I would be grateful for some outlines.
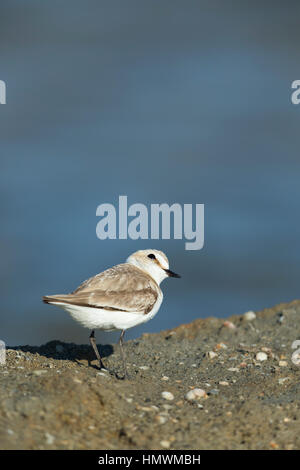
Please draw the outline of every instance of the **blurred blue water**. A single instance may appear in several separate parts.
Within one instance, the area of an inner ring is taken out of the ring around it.
[[[0,278],[1,292],[0,337],[10,344],[39,344],[52,339],[85,343],[88,332],[73,322],[64,311],[41,304],[41,295],[71,291],[86,278],[124,260],[135,249],[152,247],[164,250],[170,259],[171,268],[183,275],[182,280],[164,280],[165,299],[159,314],[149,323],[129,331],[127,337],[136,337],[144,331],[156,331],[206,316],[222,316],[261,308],[299,297],[299,216],[299,136],[300,108],[290,103],[290,82],[300,78],[298,13],[300,4],[291,0],[288,8],[281,2],[251,2],[191,1],[139,2],[68,1],[43,3],[31,0],[22,4],[12,0],[0,2],[0,78],[7,84],[7,105],[0,105],[0,133],[1,143],[0,204]],[[205,247],[199,252],[184,251],[184,241],[101,241],[96,238],[96,207],[103,202],[117,203],[119,194],[127,194],[129,203],[205,203]],[[97,340],[114,341],[117,336],[98,333]]]

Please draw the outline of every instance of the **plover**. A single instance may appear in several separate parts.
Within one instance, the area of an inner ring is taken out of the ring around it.
[[[99,362],[100,369],[105,368],[96,345],[94,329],[98,329],[107,331],[122,330],[119,341],[124,369],[124,377],[127,377],[126,361],[123,346],[123,339],[126,330],[150,320],[157,314],[163,299],[160,283],[167,277],[174,277],[179,278],[180,276],[169,269],[169,263],[167,257],[162,251],[149,249],[138,251],[129,256],[125,263],[114,266],[86,280],[72,293],[64,295],[49,295],[43,297],[43,301],[48,304],[57,305],[70,313],[72,317],[85,327],[92,330],[89,338],[92,347]]]

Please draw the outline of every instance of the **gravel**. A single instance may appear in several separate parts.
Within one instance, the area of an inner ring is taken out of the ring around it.
[[[6,352],[6,364],[0,366],[0,449],[249,449],[300,449],[299,421],[300,417],[300,365],[292,361],[292,344],[300,338],[300,300],[255,313],[255,319],[245,321],[245,315],[236,315],[225,320],[215,318],[199,319],[189,324],[157,334],[146,334],[125,344],[130,380],[122,380],[122,363],[118,345],[99,345],[106,366],[117,372],[119,378],[98,369],[90,345],[78,345],[52,341],[39,347],[27,346],[9,347]],[[259,360],[262,353],[268,360]]]

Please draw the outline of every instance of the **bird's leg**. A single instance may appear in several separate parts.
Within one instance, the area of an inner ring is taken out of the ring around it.
[[[119,341],[120,348],[123,362],[124,372],[124,378],[129,378],[128,375],[126,365],[126,358],[123,347],[123,339],[125,332],[125,330],[122,330]]]
[[[93,330],[90,335],[89,339],[92,347],[99,362],[100,369],[106,369],[106,368],[103,363],[98,350],[96,343],[94,330]]]

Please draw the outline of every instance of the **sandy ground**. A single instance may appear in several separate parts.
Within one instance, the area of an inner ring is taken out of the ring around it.
[[[156,334],[146,335],[125,344],[130,380],[120,380],[106,372],[99,371],[90,346],[70,344],[54,341],[40,347],[21,346],[7,348],[6,364],[0,366],[0,449],[300,449],[300,366],[292,362],[292,343],[300,337],[300,300],[255,313],[257,317],[248,321],[244,315],[223,319],[209,318]],[[122,365],[118,345],[99,345],[105,364],[122,376]],[[187,393],[196,388],[203,390],[197,399],[188,399]]]

